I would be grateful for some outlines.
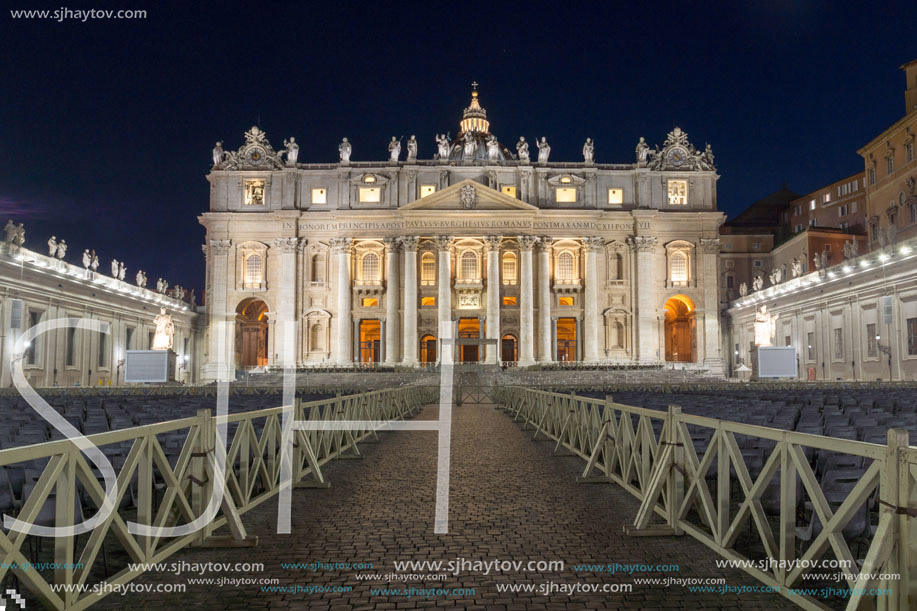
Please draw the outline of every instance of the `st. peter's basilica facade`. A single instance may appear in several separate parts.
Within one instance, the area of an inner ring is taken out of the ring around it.
[[[549,142],[519,140],[513,151],[495,138],[475,90],[454,141],[437,134],[434,159],[418,159],[416,139],[389,142],[388,159],[376,162],[352,161],[350,141],[342,141],[338,163],[298,163],[298,144],[284,139],[284,150],[273,149],[264,131],[253,126],[236,152],[214,148],[209,211],[199,218],[206,229],[206,303],[209,326],[203,378],[230,379],[237,368],[367,363],[411,367],[443,361],[527,366],[577,360],[586,364],[657,364],[667,360],[721,374],[722,364],[718,310],[718,232],[725,216],[716,209],[716,174],[711,149],[697,150],[679,127],[670,132],[661,147],[651,148],[640,138],[634,163],[596,163],[592,141],[585,142],[582,162],[551,161]]]

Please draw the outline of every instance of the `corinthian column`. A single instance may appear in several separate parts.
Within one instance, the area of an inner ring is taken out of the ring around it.
[[[550,256],[551,238],[542,236],[537,247],[538,273],[537,293],[538,313],[537,340],[537,357],[540,362],[552,362],[551,299],[551,289],[550,285],[551,279],[551,260]]]
[[[403,330],[403,338],[402,365],[413,367],[417,362],[418,348],[417,325],[417,250],[419,239],[418,235],[399,238],[404,252]]]
[[[296,339],[298,335],[295,317],[296,281],[296,254],[305,244],[305,240],[293,237],[278,238],[273,241],[273,246],[280,254],[281,269],[280,274],[279,299],[277,305],[275,333],[275,347],[274,352],[279,355],[279,362],[275,364],[285,367],[293,367],[296,363]]]
[[[331,243],[332,251],[336,258],[337,266],[336,293],[337,293],[336,340],[333,350],[335,352],[334,361],[340,364],[352,364],[353,358],[352,299],[351,272],[350,266],[351,252],[351,238],[332,238]]]
[[[500,340],[500,271],[499,250],[502,239],[500,236],[488,236],[484,238],[487,259],[486,330],[486,339],[495,340],[496,344],[489,344],[485,345],[486,355],[485,363],[496,364],[498,359]]]
[[[400,326],[399,313],[400,280],[399,275],[398,244],[394,238],[385,238],[383,242],[385,246],[386,266],[386,289],[385,302],[386,318],[384,327],[385,333],[384,338],[385,356],[383,361],[387,364],[395,364],[399,360],[398,350]]]
[[[520,327],[519,350],[519,366],[529,366],[534,364],[533,278],[533,260],[532,249],[539,239],[534,236],[521,236],[517,238],[520,249],[521,269],[520,286]]]
[[[633,286],[637,294],[635,318],[636,322],[636,343],[638,360],[642,362],[649,362],[661,360],[659,353],[658,326],[656,318],[655,249],[658,241],[656,237],[644,236],[630,236],[627,241],[635,253],[636,259],[636,275]]]
[[[438,335],[440,340],[439,363],[453,363],[453,345],[449,340],[453,339],[453,329],[451,295],[452,291],[451,284],[451,250],[454,239],[450,236],[436,236],[435,241],[438,252],[437,302],[438,312]]]
[[[598,338],[599,326],[598,322],[599,316],[597,259],[604,246],[604,240],[599,237],[584,238],[585,274],[584,301],[584,361],[589,362],[599,361],[599,343]]]

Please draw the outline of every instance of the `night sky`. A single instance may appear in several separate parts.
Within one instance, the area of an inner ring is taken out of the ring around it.
[[[418,135],[421,159],[432,157],[436,132],[456,131],[474,79],[494,133],[512,149],[519,136],[549,138],[552,160],[580,161],[584,138],[595,138],[597,162],[632,163],[638,137],[659,145],[677,123],[699,149],[711,142],[719,169],[718,204],[730,217],[783,183],[801,194],[863,169],[856,150],[904,114],[904,77],[898,66],[917,57],[916,3],[757,2],[752,8],[743,3],[535,2],[298,2],[285,9],[266,2],[232,4],[94,2],[70,8],[145,8],[146,20],[12,20],[8,8],[56,9],[61,5],[10,0],[0,19],[0,224],[10,217],[26,223],[27,245],[41,252],[51,233],[68,240],[72,263],[86,247],[98,250],[105,271],[111,256],[126,262],[130,279],[138,268],[199,291],[203,282],[202,229],[196,217],[207,208],[210,153],[216,139],[228,149],[239,148],[244,130],[258,123],[278,149],[289,135],[301,143],[299,162],[333,162],[342,135],[354,142],[353,160],[384,160],[389,137]]]

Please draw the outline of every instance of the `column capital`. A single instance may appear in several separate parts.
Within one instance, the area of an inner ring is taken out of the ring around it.
[[[485,236],[483,239],[484,244],[487,251],[498,251],[503,239],[502,236]]]
[[[292,254],[299,250],[301,251],[305,244],[305,239],[302,239],[294,237],[287,237],[283,238],[277,238],[273,240],[272,245],[284,254]]]
[[[658,238],[651,236],[628,236],[627,242],[631,249],[637,252],[646,251],[653,251],[656,247],[658,240]]]
[[[419,241],[420,240],[419,236],[403,236],[398,238],[398,242],[400,243],[402,247],[405,251],[416,252],[418,247]]]
[[[224,255],[228,253],[232,245],[232,241],[227,239],[228,240],[210,240],[210,249],[213,255]]]
[[[605,245],[605,240],[601,237],[594,236],[590,237],[583,238],[583,242],[584,248],[588,251],[595,252],[599,252]]]
[[[539,238],[537,236],[525,235],[523,236],[517,236],[517,240],[519,244],[520,250],[525,251],[531,251],[535,244],[539,242]]]
[[[336,254],[349,253],[352,246],[352,238],[331,238],[329,241],[333,253]]]
[[[701,247],[704,252],[711,253],[719,253],[721,243],[719,238],[701,238],[700,241]]]
[[[539,252],[545,252],[550,251],[553,245],[553,239],[549,236],[539,236],[536,246]]]
[[[394,237],[385,237],[382,241],[386,252],[395,252],[399,249],[400,245],[399,239]]]
[[[441,252],[448,251],[453,246],[454,242],[454,236],[444,236],[440,235],[433,238],[437,250]]]

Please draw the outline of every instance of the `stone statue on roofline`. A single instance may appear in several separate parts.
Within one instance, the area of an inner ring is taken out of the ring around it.
[[[545,137],[543,136],[537,145],[539,150],[538,155],[538,162],[542,164],[546,164],[548,162],[551,148],[547,142]]]
[[[389,154],[389,158],[390,162],[394,163],[398,161],[400,156],[401,148],[401,143],[399,139],[398,141],[394,135],[390,140],[388,147]]]
[[[212,151],[212,155],[213,165],[215,167],[221,164],[224,158],[225,153],[222,147],[222,141],[217,141]]]
[[[635,150],[638,167],[644,167],[648,160],[649,151],[650,151],[648,144],[645,141],[645,137],[640,137],[637,145]]]
[[[85,249],[82,255],[82,262],[84,269],[89,270],[92,260],[91,255],[89,249]]]
[[[283,143],[286,151],[286,161],[288,166],[292,167],[296,164],[298,159],[299,145],[295,141],[295,137],[290,137],[289,140],[284,139]]]
[[[516,146],[518,157],[521,162],[527,163],[530,161],[529,144],[525,140],[525,138],[521,136]]]
[[[55,255],[58,260],[62,260],[65,256],[67,251],[68,246],[65,240],[61,239],[57,245],[57,250]]]
[[[586,138],[583,148],[583,154],[585,164],[590,164],[594,163],[594,144],[591,138]]]
[[[739,293],[741,297],[745,297],[746,296],[748,292],[748,288],[747,283],[743,282],[739,284]]]
[[[487,139],[486,144],[487,152],[487,156],[488,160],[492,161],[496,161],[500,159],[500,147],[497,139],[494,135],[490,135]]]
[[[802,274],[802,266],[800,261],[796,258],[793,258],[791,265],[792,277],[795,278]]]
[[[57,251],[57,246],[58,244],[55,236],[52,235],[50,239],[48,240],[49,256],[54,257]]]
[[[345,136],[339,145],[338,149],[339,153],[339,162],[346,164],[350,163],[350,159],[352,150],[352,145]]]
[[[407,160],[410,162],[416,161],[418,149],[418,144],[415,135],[411,135],[407,143]]]

